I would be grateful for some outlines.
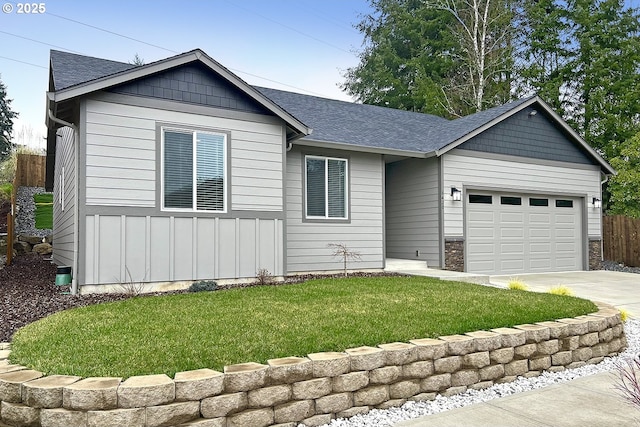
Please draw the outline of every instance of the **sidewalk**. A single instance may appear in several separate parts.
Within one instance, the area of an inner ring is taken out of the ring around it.
[[[601,426],[631,427],[640,425],[640,411],[624,401],[619,392],[614,389],[615,374],[608,372],[580,378],[564,383],[550,386],[456,409],[395,424],[395,427],[458,427],[462,426],[485,427],[578,427]]]

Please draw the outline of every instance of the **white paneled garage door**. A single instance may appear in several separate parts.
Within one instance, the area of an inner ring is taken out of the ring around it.
[[[582,199],[573,197],[477,192],[469,191],[466,197],[466,268],[467,272],[490,274],[515,274],[533,272],[570,271],[583,269],[582,206]]]

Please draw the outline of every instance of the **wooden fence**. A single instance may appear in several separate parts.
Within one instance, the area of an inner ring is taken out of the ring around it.
[[[628,266],[636,267],[640,267],[640,220],[619,215],[603,217],[603,245],[604,259],[623,263]]]
[[[46,165],[46,156],[26,154],[18,154],[17,157],[16,171],[13,183],[13,189],[11,199],[11,211],[7,216],[7,265],[12,264],[13,254],[13,244],[15,237],[15,213],[17,212],[16,205],[16,193],[19,186],[41,187],[45,187]]]
[[[18,186],[39,187],[45,187],[46,165],[46,156],[29,154],[18,154],[17,158],[16,177]]]

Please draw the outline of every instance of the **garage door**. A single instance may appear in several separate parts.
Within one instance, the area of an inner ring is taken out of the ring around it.
[[[582,203],[581,198],[500,193],[468,192],[466,201],[466,268],[468,272],[491,274],[513,274],[535,272],[570,271],[583,270],[582,211]]]

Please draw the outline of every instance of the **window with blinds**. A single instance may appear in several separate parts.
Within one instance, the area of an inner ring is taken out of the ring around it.
[[[341,159],[313,156],[305,156],[306,168],[306,217],[312,219],[347,219],[347,159]]]
[[[225,212],[226,146],[226,134],[203,132],[196,132],[178,129],[163,129],[163,183],[162,200],[164,209]]]

